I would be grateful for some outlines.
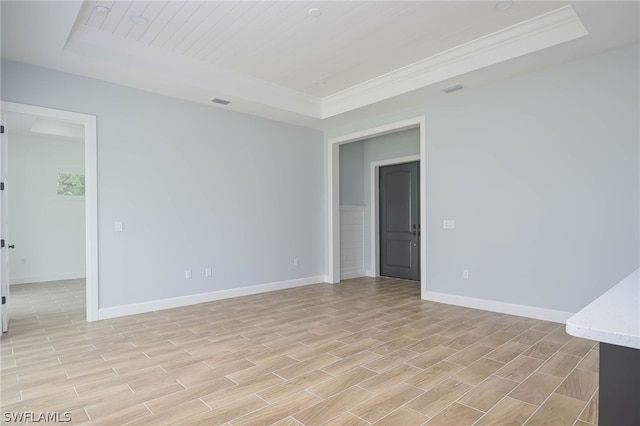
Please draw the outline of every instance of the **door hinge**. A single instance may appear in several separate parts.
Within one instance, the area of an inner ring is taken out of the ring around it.
[[[6,304],[6,297],[4,296],[2,296],[1,304],[3,305]]]
[[[0,182],[0,191],[4,190],[5,189],[5,185],[4,182]]]
[[[0,248],[4,248],[5,246],[5,240],[3,239],[1,240],[0,241]]]
[[[5,129],[4,125],[0,125],[0,134],[4,134],[5,133]]]

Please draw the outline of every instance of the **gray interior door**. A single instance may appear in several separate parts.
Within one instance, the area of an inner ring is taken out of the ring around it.
[[[383,167],[379,168],[380,196],[379,216],[380,222],[380,275],[413,280],[420,280],[420,251],[419,172],[419,162],[408,163]]]

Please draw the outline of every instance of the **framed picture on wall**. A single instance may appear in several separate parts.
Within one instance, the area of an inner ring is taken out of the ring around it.
[[[58,171],[57,176],[57,190],[56,194],[61,197],[85,197],[85,177],[84,173],[65,171]]]

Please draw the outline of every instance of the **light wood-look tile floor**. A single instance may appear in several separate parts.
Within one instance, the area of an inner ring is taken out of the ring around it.
[[[12,286],[12,319],[10,331],[1,339],[2,414],[26,412],[70,413],[72,424],[90,423],[109,425],[380,425],[586,425],[598,423],[598,348],[593,342],[568,336],[560,324],[424,301],[420,299],[419,284],[403,280],[360,278],[334,285],[321,284],[91,323],[84,321],[84,284],[81,280]]]

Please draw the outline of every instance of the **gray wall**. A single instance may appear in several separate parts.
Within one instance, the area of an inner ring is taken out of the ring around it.
[[[426,226],[427,250],[427,290],[566,311],[577,311],[638,267],[640,254],[639,203],[640,150],[639,47],[634,45],[478,89],[467,89],[449,95],[444,101],[354,123],[325,133],[326,139],[424,114],[427,124],[427,222]],[[456,230],[442,230],[442,219],[456,219]],[[462,269],[470,270],[470,279],[462,279]]]
[[[358,122],[325,132],[325,139],[419,115],[427,116],[427,225],[427,290],[575,312],[639,266],[639,155],[639,48],[635,45],[489,86],[452,93],[444,101]],[[326,152],[319,132],[155,95],[107,83],[10,62],[2,62],[2,99],[98,115],[100,307],[106,307],[228,288],[324,274],[326,190],[322,160]],[[456,219],[457,230],[441,230],[444,219]],[[114,220],[125,221],[125,233],[113,233]],[[212,265],[215,277],[206,281],[202,276],[204,267]],[[184,269],[194,269],[194,279],[184,280]],[[462,269],[470,269],[470,279],[462,280]],[[294,256],[300,259],[299,268],[291,267]]]
[[[4,60],[2,64],[2,100],[11,101],[97,115],[98,134],[98,196],[100,284],[99,301],[101,308],[304,277],[324,275],[323,192],[323,138],[320,132],[157,95],[125,87]],[[118,220],[124,221],[124,233],[114,233],[114,223]],[[204,268],[213,267],[213,277],[204,279]],[[185,269],[193,269],[193,279],[185,281]],[[299,258],[299,267],[293,268],[293,257]]]

